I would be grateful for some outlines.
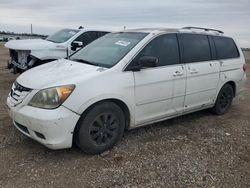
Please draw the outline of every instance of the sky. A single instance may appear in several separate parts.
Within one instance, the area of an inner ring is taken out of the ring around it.
[[[30,32],[30,24],[32,23],[34,33],[43,34],[51,34],[56,31],[63,28],[76,28],[81,25],[90,29],[101,29],[122,30],[125,25],[128,28],[157,27],[180,28],[186,26],[195,26],[213,28],[223,30],[226,34],[234,37],[239,42],[242,47],[250,47],[250,0],[87,0],[18,0],[0,0],[0,30],[19,32]]]

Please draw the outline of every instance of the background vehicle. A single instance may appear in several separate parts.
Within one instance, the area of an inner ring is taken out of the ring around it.
[[[19,76],[10,93],[7,102],[15,126],[26,135],[53,149],[67,148],[72,146],[73,139],[81,149],[87,153],[96,154],[111,148],[122,137],[124,129],[128,129],[153,123],[203,109],[211,109],[215,114],[222,115],[228,111],[232,103],[233,98],[241,92],[246,78],[246,65],[242,51],[232,38],[224,36],[223,32],[210,29],[188,27],[181,29],[145,29],[131,30],[109,34],[95,41],[71,56],[68,60],[64,59],[34,68]]]
[[[108,33],[108,31],[97,30],[75,29],[62,29],[44,40],[42,39],[13,40],[6,43],[5,47],[9,49],[11,60],[7,62],[8,67],[9,69],[13,68],[13,73],[20,73],[32,67],[58,59],[67,57],[68,56],[90,43],[96,39]]]

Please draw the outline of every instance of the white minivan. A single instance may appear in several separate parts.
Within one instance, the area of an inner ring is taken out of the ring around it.
[[[225,36],[221,31],[203,28],[186,27],[181,29],[139,29],[110,33],[96,40],[74,54],[68,59],[61,59],[32,69],[19,76],[13,85],[7,100],[10,115],[16,128],[24,134],[52,149],[70,148],[74,142],[85,152],[91,154],[98,154],[113,147],[121,138],[125,129],[129,129],[153,123],[203,109],[209,109],[216,114],[221,115],[227,112],[231,105],[233,98],[241,92],[246,78],[246,66],[243,54],[239,46],[232,38]]]

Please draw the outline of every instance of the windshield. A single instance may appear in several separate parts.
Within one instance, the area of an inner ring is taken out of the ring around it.
[[[86,63],[94,65],[99,66],[110,68],[116,64],[134,47],[147,35],[147,33],[129,32],[123,32],[121,33],[111,33],[104,36],[96,40],[77,52],[70,57],[71,60],[83,63]]]
[[[47,38],[46,40],[57,43],[61,43],[65,42],[72,37],[77,33],[79,32],[79,30],[67,29],[63,29],[48,37]]]

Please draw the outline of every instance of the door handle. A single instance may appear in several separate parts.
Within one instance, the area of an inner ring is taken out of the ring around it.
[[[197,74],[199,71],[195,69],[191,69],[193,70],[190,70],[190,74]]]
[[[173,76],[181,76],[185,73],[179,71],[175,71],[173,74]]]

